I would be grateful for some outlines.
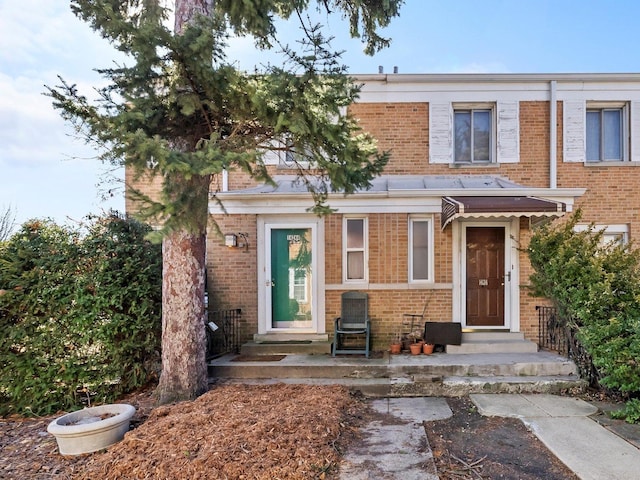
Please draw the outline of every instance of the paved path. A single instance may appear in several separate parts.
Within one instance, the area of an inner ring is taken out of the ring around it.
[[[448,418],[453,414],[444,398],[432,397],[417,397],[415,398],[394,398],[375,400],[370,403],[378,413],[391,415],[390,417],[376,420],[361,430],[362,443],[353,446],[347,451],[340,469],[340,480],[390,480],[394,479],[409,480],[437,480],[436,468],[426,435],[423,422]]]
[[[478,394],[469,396],[476,405],[480,413],[487,416],[515,417],[521,419],[546,446],[582,480],[627,480],[640,478],[640,450],[589,417],[598,411],[595,406],[576,398],[549,395]]]

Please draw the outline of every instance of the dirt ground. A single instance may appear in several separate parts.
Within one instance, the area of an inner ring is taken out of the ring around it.
[[[123,441],[109,448],[106,452],[66,457],[58,453],[55,439],[45,431],[53,417],[34,419],[0,419],[0,478],[25,480],[101,478],[110,479],[336,479],[341,455],[351,442],[358,442],[358,428],[374,417],[362,399],[340,386],[278,385],[220,385],[194,401],[152,409],[151,391],[140,392],[122,400],[138,408],[130,430]],[[481,417],[467,398],[447,400],[455,413],[451,419],[424,423],[441,479],[576,479],[517,419]]]
[[[431,447],[439,476],[442,480],[465,479],[571,480],[578,478],[543,445],[524,425],[520,420],[512,418],[486,417],[479,414],[475,406],[468,397],[446,399],[454,414],[451,418],[439,421],[425,422],[426,433]]]

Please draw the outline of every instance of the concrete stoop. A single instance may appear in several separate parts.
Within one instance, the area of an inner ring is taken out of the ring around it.
[[[447,345],[446,348],[447,353],[454,354],[462,354],[499,353],[534,353],[538,351],[538,346],[535,342],[525,339],[524,334],[520,332],[477,332],[463,332],[461,345]]]
[[[238,356],[227,356],[216,359],[209,363],[209,374],[212,383],[241,383],[338,384],[345,385],[370,397],[453,396],[462,396],[474,393],[556,393],[568,389],[582,389],[586,385],[577,377],[575,363],[548,351],[524,354],[465,354],[455,355],[443,353],[426,356],[396,355],[367,359],[362,356],[334,357],[327,355],[290,355],[263,361],[238,361]]]

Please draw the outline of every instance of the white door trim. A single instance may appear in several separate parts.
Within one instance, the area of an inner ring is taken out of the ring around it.
[[[305,334],[316,333],[320,334],[325,333],[325,305],[324,286],[325,282],[324,261],[324,220],[315,216],[303,215],[295,216],[258,216],[257,222],[258,258],[258,279],[258,334],[276,333],[298,333]],[[272,328],[271,317],[270,289],[268,285],[267,270],[267,262],[271,259],[270,244],[270,232],[272,228],[310,228],[312,237],[312,305],[312,326],[308,328]]]
[[[466,227],[505,227],[505,276],[504,309],[505,323],[504,328],[514,332],[520,332],[520,311],[519,258],[518,252],[519,234],[519,218],[515,217],[510,219],[491,221],[456,221],[452,223],[453,251],[453,322],[461,322],[462,328],[466,328]],[[480,327],[474,326],[473,330],[490,329],[497,327]]]

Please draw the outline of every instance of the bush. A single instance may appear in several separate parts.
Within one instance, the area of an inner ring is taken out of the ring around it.
[[[602,385],[619,391],[629,397],[637,396],[640,389],[640,296],[640,252],[631,245],[602,244],[603,232],[596,231],[593,225],[586,231],[576,232],[575,227],[582,215],[578,210],[568,222],[559,225],[543,227],[534,233],[527,250],[534,272],[531,276],[532,295],[550,298],[558,309],[561,318],[567,319],[577,331],[577,337],[592,357],[594,365],[601,376]]]
[[[145,240],[149,228],[134,221],[110,214],[99,218],[92,218],[84,233],[57,225],[47,220],[33,220],[24,224],[18,232],[0,246],[0,325],[3,335],[0,339],[0,415],[13,413],[41,415],[76,408],[82,399],[108,402],[147,383],[156,373],[154,366],[159,361],[161,314],[161,248]]]

